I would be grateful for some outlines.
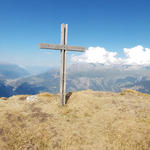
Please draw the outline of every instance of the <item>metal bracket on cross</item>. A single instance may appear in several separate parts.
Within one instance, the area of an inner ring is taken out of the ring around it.
[[[71,51],[84,52],[85,50],[85,48],[83,47],[75,46],[71,46],[67,45],[67,39],[68,25],[66,24],[61,24],[61,45],[53,44],[45,44],[43,43],[39,44],[39,47],[42,49],[47,49],[60,50],[61,52],[61,57],[60,74],[60,105],[65,105],[66,101],[66,51]]]

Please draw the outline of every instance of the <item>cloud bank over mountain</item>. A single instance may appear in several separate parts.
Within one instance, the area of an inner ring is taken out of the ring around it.
[[[74,62],[78,62],[95,63],[101,63],[107,65],[119,64],[128,65],[150,65],[150,49],[148,48],[144,48],[143,46],[139,45],[132,48],[123,48],[124,56],[123,58],[117,57],[117,52],[115,52],[107,51],[105,48],[101,47],[89,47],[87,51],[86,49],[86,52],[78,56],[74,56],[74,54],[71,59]]]

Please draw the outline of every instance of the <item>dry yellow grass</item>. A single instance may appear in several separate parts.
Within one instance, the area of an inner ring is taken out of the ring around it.
[[[62,107],[58,105],[59,96],[46,93],[41,93],[37,95],[37,100],[30,102],[25,100],[27,96],[25,95],[11,97],[8,100],[0,99],[0,150],[146,150],[150,149],[150,95],[144,94],[134,91],[127,90],[120,93],[100,92],[96,92],[89,90],[85,91],[75,92],[71,95],[66,106]]]

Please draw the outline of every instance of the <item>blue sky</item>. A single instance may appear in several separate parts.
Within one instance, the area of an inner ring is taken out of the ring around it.
[[[10,0],[0,0],[0,62],[4,62],[15,63],[21,65],[41,65],[52,66],[59,65],[60,58],[59,51],[53,51],[41,50],[37,47],[39,43],[51,43],[60,44],[60,26],[62,22],[68,24],[68,45],[76,45],[83,46],[87,49],[92,46],[93,47],[103,47],[109,52],[116,52],[118,57],[124,57],[123,48],[131,48],[141,44],[145,48],[150,48],[150,0],[78,0]],[[71,56],[76,55],[80,57],[81,53],[68,52],[68,62],[71,62]]]

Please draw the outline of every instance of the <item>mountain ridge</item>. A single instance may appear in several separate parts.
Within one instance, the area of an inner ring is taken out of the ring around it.
[[[135,66],[127,65],[121,66],[117,65],[107,66],[100,64],[86,64],[82,63],[84,64],[74,64],[68,67],[67,72],[67,92],[73,91],[77,91],[89,89],[95,90],[106,91],[121,92],[122,90],[130,88],[139,91],[146,93],[150,93],[150,70],[148,66]],[[34,75],[17,79],[9,80],[5,82],[5,86],[9,86],[12,87],[12,92],[10,92],[14,95],[21,94],[36,94],[42,92],[58,93],[59,91],[59,70],[57,69],[51,69],[51,70],[44,73],[41,73],[37,75]]]
[[[0,63],[0,77],[4,79],[14,79],[24,77],[24,76],[28,76],[29,74],[29,72],[23,68],[15,64],[4,63]]]

